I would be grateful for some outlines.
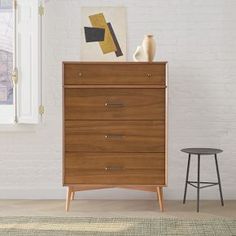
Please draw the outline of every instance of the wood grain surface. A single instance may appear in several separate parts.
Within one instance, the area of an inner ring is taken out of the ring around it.
[[[165,152],[165,126],[163,121],[65,121],[65,151],[68,152],[115,152]]]
[[[91,85],[106,84],[116,85],[127,84],[141,84],[165,85],[165,75],[166,69],[165,64],[157,64],[145,63],[141,65],[135,63],[127,65],[123,63],[97,64],[75,64],[64,64],[64,84],[67,85],[86,85],[93,84]]]
[[[155,184],[164,184],[165,178],[165,160],[164,153],[147,153],[143,154],[139,153],[66,153],[65,172],[65,180],[64,180],[66,184],[74,184],[78,183],[85,184],[92,184],[96,183],[105,184],[153,184],[150,180],[156,177]],[[141,177],[143,179],[141,182]]]
[[[82,89],[65,89],[65,120],[136,120],[165,120],[165,89],[119,89],[115,88],[109,89]]]

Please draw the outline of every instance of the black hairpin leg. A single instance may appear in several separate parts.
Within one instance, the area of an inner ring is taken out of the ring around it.
[[[215,160],[217,175],[219,188],[221,201],[221,205],[224,206],[223,196],[222,191],[221,183],[219,171],[218,163],[217,159],[217,155],[215,153]]]
[[[185,184],[185,188],[184,195],[183,204],[185,204],[186,200],[187,189],[189,174],[190,164],[191,154],[189,154],[187,168],[186,179]]]
[[[198,162],[197,177],[197,212],[199,212],[199,205],[200,191],[200,156],[198,153]]]

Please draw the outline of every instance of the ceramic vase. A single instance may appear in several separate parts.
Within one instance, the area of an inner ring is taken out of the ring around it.
[[[137,48],[133,55],[133,60],[137,62],[146,61],[146,56],[142,47],[143,46],[137,46]]]
[[[146,35],[143,40],[142,45],[143,50],[146,56],[148,62],[152,62],[154,59],[156,51],[156,45],[155,40],[153,35]]]

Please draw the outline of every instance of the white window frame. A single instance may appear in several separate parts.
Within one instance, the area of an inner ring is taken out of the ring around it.
[[[0,124],[13,124],[14,122],[14,106],[15,108],[14,104],[12,105],[0,105]]]
[[[0,124],[37,124],[41,121],[43,112],[44,110],[42,104],[42,18],[44,11],[43,3],[42,0],[13,0],[14,4],[14,50],[13,63],[14,99],[14,105],[0,105]]]

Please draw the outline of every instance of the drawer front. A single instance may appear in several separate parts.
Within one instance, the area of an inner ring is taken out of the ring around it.
[[[165,125],[164,121],[65,121],[65,151],[70,152],[139,152],[165,152]]]
[[[65,169],[64,184],[151,184],[165,184],[165,160],[164,153],[65,153]]]
[[[123,64],[77,64],[69,63],[64,65],[64,84],[67,85],[125,85],[129,84],[150,85],[165,85],[165,78],[166,68],[165,64],[134,64],[136,63],[127,65]]]
[[[65,152],[65,168],[69,170],[74,168],[82,171],[99,170],[105,170],[112,173],[113,171],[124,170],[136,170],[140,169],[145,170],[149,170],[153,169],[164,170],[164,153],[96,153],[88,152],[84,153],[72,152]]]
[[[125,120],[165,120],[165,89],[65,89],[65,120],[104,120],[108,119]]]

